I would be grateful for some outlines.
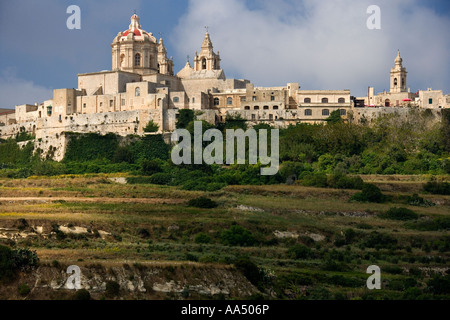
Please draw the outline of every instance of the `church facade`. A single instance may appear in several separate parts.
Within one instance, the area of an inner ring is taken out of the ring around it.
[[[213,123],[224,122],[227,116],[238,114],[252,124],[264,122],[277,127],[281,127],[299,122],[316,123],[325,121],[333,111],[338,110],[343,118],[359,116],[354,110],[355,106],[349,90],[301,90],[298,83],[289,83],[283,87],[255,87],[249,80],[237,79],[227,79],[221,67],[220,52],[215,52],[209,33],[206,32],[199,52],[195,53],[192,66],[189,62],[175,75],[173,59],[169,58],[162,38],[158,40],[150,33],[142,29],[139,18],[135,13],[127,30],[118,33],[112,43],[112,70],[78,75],[78,89],[56,89],[53,94],[53,98],[40,104],[16,106],[15,114],[0,114],[0,137],[4,139],[23,131],[33,133],[36,138],[36,147],[46,151],[58,149],[54,156],[56,160],[62,159],[65,150],[63,137],[65,132],[94,132],[102,134],[112,132],[120,135],[143,134],[145,126],[151,120],[159,126],[159,132],[170,132],[174,130],[177,117],[180,109],[191,109],[195,111],[198,118]],[[415,95],[406,90],[407,73],[399,53],[395,61],[395,66],[391,71],[391,89],[389,93],[383,93],[375,96],[372,88],[364,99],[367,105],[394,106],[403,106],[406,99],[414,103]]]

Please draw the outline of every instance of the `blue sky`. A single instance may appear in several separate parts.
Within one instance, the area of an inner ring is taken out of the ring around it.
[[[158,37],[162,33],[169,55],[174,57],[176,72],[184,66],[188,54],[192,59],[195,51],[200,49],[204,34],[204,26],[208,24],[215,50],[220,50],[223,68],[228,78],[245,78],[260,86],[279,86],[298,81],[303,89],[351,89],[353,95],[365,95],[368,86],[375,86],[377,93],[389,88],[389,70],[393,65],[397,50],[400,49],[408,75],[408,86],[414,91],[431,87],[449,92],[450,37],[446,31],[450,29],[450,1],[442,0],[369,0],[246,0],[132,0],[128,1],[108,0],[63,0],[20,0],[10,1],[0,0],[0,108],[10,108],[18,104],[40,102],[51,98],[53,88],[77,88],[77,74],[111,69],[111,42],[118,32],[126,30],[135,9],[141,19],[141,27]],[[381,30],[367,30],[367,7],[373,3],[381,7]],[[66,8],[73,3],[81,8],[81,30],[68,30]]]

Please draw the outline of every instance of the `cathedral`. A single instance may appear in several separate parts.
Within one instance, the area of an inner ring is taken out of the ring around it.
[[[160,134],[173,132],[180,109],[190,109],[195,111],[197,118],[214,124],[225,121],[228,116],[239,115],[251,124],[266,123],[276,127],[282,127],[299,122],[316,123],[324,122],[332,112],[338,110],[344,119],[353,119],[373,110],[355,110],[355,98],[350,96],[350,90],[301,90],[298,83],[288,83],[283,87],[256,87],[249,80],[237,79],[227,79],[221,64],[219,51],[215,52],[210,34],[206,31],[199,52],[195,52],[193,64],[189,62],[175,75],[173,57],[169,58],[162,37],[158,41],[152,33],[143,29],[138,15],[134,14],[127,29],[118,33],[112,42],[112,70],[78,75],[78,89],[55,89],[52,99],[40,103],[17,106],[14,112],[9,111],[0,113],[0,138],[14,137],[18,132],[29,132],[35,136],[35,147],[45,151],[57,149],[55,160],[62,159],[65,149],[64,132],[86,133],[91,132],[103,134],[111,132],[121,135],[143,135],[145,126],[151,121],[158,125]],[[374,95],[374,88],[369,88],[368,96],[360,98],[366,106],[401,107],[421,100],[407,89],[407,75],[399,51],[390,75],[391,91]],[[450,97],[436,93],[435,104],[450,105]],[[423,100],[432,101],[423,93]]]

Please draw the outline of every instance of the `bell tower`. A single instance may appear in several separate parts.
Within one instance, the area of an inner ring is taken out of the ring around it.
[[[399,50],[397,56],[395,60],[395,64],[394,68],[391,69],[390,76],[390,91],[391,93],[395,93],[406,92],[407,90],[407,73],[406,69],[402,65],[403,60],[400,55],[400,54]]]
[[[194,70],[197,71],[207,70],[205,71],[214,70],[220,70],[220,61],[221,61],[219,53],[220,52],[214,53],[212,44],[209,33],[207,30],[202,45],[200,54],[195,53],[194,64]]]

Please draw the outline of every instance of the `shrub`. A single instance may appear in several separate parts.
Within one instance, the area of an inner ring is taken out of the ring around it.
[[[361,190],[364,184],[363,180],[358,176],[354,177],[352,177],[345,175],[340,174],[334,175],[332,175],[328,176],[327,181],[328,186],[332,188],[343,189],[357,189]]]
[[[363,243],[366,247],[373,248],[391,248],[397,244],[397,240],[391,236],[386,234],[384,234],[375,231],[371,233],[370,233],[366,239]]]
[[[395,207],[390,209],[384,213],[379,215],[380,218],[394,220],[406,221],[409,220],[416,220],[418,219],[418,215],[413,211],[409,209],[405,208],[397,208]]]
[[[155,159],[151,160],[148,160],[146,159],[142,161],[141,166],[141,170],[144,175],[146,175],[150,176],[156,173],[158,173],[162,171],[161,167],[161,163],[160,160]]]
[[[310,251],[312,250],[307,247],[302,245],[296,245],[288,249],[288,254],[289,258],[294,259],[306,259],[310,257],[312,252]]]
[[[242,258],[237,260],[234,264],[237,269],[242,272],[245,277],[254,285],[258,286],[263,280],[264,275],[263,274],[256,264],[251,261],[247,258]]]
[[[305,174],[304,174],[301,180],[301,182],[303,186],[311,186],[324,188],[327,187],[327,178],[326,174],[322,173],[307,173]]]
[[[216,202],[208,198],[204,197],[200,197],[200,198],[191,199],[188,203],[188,206],[200,208],[215,208],[219,205]]]
[[[160,185],[167,185],[171,182],[172,178],[170,174],[166,173],[155,173],[157,174],[153,174],[150,178],[150,182],[153,184]]]
[[[405,226],[409,228],[422,231],[433,231],[446,230],[450,230],[450,217],[440,217],[432,220],[424,221],[416,221],[412,223],[409,223]]]
[[[138,235],[142,238],[146,239],[150,237],[150,233],[147,229],[143,228],[142,228],[138,230]]]
[[[255,245],[256,241],[254,237],[250,231],[238,225],[233,225],[229,230],[224,230],[221,234],[221,240],[223,244],[231,246],[250,246]]]
[[[198,233],[195,238],[195,242],[201,244],[207,244],[211,243],[212,240],[210,236],[204,233]]]
[[[12,256],[12,262],[15,269],[22,271],[29,271],[34,269],[38,266],[39,262],[39,259],[36,253],[36,251],[31,251],[33,250],[18,248],[20,249],[14,250],[13,249]]]
[[[436,275],[431,279],[429,280],[427,284],[428,288],[429,291],[435,294],[450,294],[450,275],[443,276],[441,275]]]
[[[416,206],[429,207],[434,206],[434,203],[421,197],[420,198],[418,194],[413,194],[413,195],[407,198],[407,203],[410,205]]]
[[[361,202],[371,202],[380,203],[385,201],[386,200],[386,196],[382,194],[380,189],[376,186],[372,184],[364,184],[362,188],[362,192],[356,194],[352,196],[351,200]]]
[[[106,295],[109,297],[114,297],[118,295],[120,291],[120,286],[117,282],[113,281],[108,281],[106,284]]]
[[[423,189],[427,192],[434,194],[446,195],[450,195],[450,183],[446,182],[439,183],[439,182],[438,182],[433,181],[429,182],[423,186]]]
[[[21,284],[20,284],[18,288],[18,293],[22,296],[27,296],[31,291],[30,287],[25,283]]]
[[[151,133],[158,132],[159,128],[159,126],[152,120],[150,120],[144,129],[144,132],[149,133]]]
[[[90,300],[91,298],[90,292],[88,290],[84,289],[79,289],[81,290],[77,290],[73,297],[73,300],[86,301]]]

